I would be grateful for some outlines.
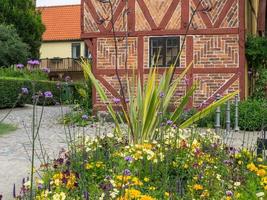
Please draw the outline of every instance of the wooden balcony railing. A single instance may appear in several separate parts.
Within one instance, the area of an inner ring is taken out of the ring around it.
[[[49,58],[45,59],[40,59],[40,68],[46,68],[50,69],[50,72],[78,72],[82,71],[82,69],[79,63],[80,59],[66,58]]]

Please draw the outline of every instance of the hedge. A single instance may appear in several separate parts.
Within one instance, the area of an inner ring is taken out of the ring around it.
[[[0,108],[9,108],[13,107],[15,103],[18,99],[18,97],[21,92],[21,88],[24,87],[28,88],[30,94],[26,95],[23,95],[19,100],[15,106],[22,106],[26,103],[30,104],[32,103],[33,89],[33,81],[20,78],[14,78],[0,77]],[[39,92],[51,91],[53,95],[53,99],[47,100],[45,102],[43,97],[39,98],[38,105],[54,105],[61,101],[61,102],[65,102],[72,103],[78,96],[76,89],[75,84],[60,83],[60,89],[58,86],[58,82],[50,81],[44,81],[40,80],[38,81],[34,81],[35,88],[36,94]]]
[[[260,100],[254,100],[250,99],[250,100],[240,102],[239,105],[239,127],[241,130],[252,131],[258,131],[262,129],[263,127],[267,126],[267,100],[264,101]],[[198,127],[207,127],[212,128],[214,127],[215,119],[215,112],[212,112],[206,117],[197,122]],[[226,107],[225,105],[221,107],[221,120],[222,128],[225,128],[226,122]],[[234,127],[234,120],[235,114],[234,110],[235,110],[233,103],[231,106],[231,127]]]

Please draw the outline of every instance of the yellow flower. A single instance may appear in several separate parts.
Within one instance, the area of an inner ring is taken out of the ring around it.
[[[149,178],[145,177],[144,180],[144,182],[149,182],[151,180]]]
[[[189,168],[188,164],[184,164],[184,168],[187,169]]]
[[[266,171],[263,169],[261,169],[257,171],[257,175],[261,177],[264,177],[266,175]]]
[[[146,195],[142,195],[139,200],[156,200],[156,199],[150,196]]]
[[[63,174],[61,173],[56,173],[58,174],[54,174],[53,177],[54,180],[59,179],[63,179]]]
[[[254,163],[251,163],[247,165],[247,169],[251,171],[251,172],[256,171],[254,172],[258,171],[258,169],[255,165]]]
[[[232,199],[229,195],[228,197],[227,195],[226,200],[231,200]]]
[[[260,164],[259,167],[259,168],[266,169],[267,169],[267,166],[265,165]]]
[[[66,187],[69,189],[73,189],[76,182],[76,177],[72,172],[67,178],[67,182]]]
[[[195,184],[193,187],[193,189],[198,191],[199,190],[203,190],[203,186],[199,184]]]
[[[95,166],[98,168],[100,168],[104,166],[103,162],[97,162]]]
[[[243,161],[239,160],[238,163],[240,165],[244,164],[243,163]]]
[[[165,196],[168,197],[171,195],[167,192],[165,192]]]
[[[132,199],[139,198],[141,194],[142,193],[138,190],[134,189],[128,189],[130,190],[126,190],[126,197]]]
[[[263,177],[261,180],[263,184],[267,184],[267,177]]]
[[[209,197],[209,194],[208,190],[204,190],[201,195],[202,199],[203,198]]]
[[[93,165],[88,163],[85,165],[85,169],[92,169],[93,167]]]
[[[266,190],[267,192],[267,184],[265,187],[264,185],[264,190]]]
[[[259,157],[260,158],[257,158],[258,163],[259,162],[263,162],[263,159]]]
[[[152,186],[148,188],[150,189],[149,190],[155,191],[156,189],[156,188]]]
[[[59,194],[57,193],[53,195],[52,199],[55,200],[65,200],[66,198],[66,196],[64,192],[62,192]]]
[[[143,184],[137,177],[133,177],[132,180],[132,184],[138,186],[142,186]]]
[[[54,182],[55,185],[58,186],[63,182],[59,179],[55,179]]]

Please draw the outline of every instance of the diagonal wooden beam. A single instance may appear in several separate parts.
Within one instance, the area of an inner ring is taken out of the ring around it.
[[[117,98],[121,98],[121,97],[118,92],[114,89],[114,87],[110,85],[111,84],[107,82],[102,76],[98,75],[96,75],[97,81],[98,79],[100,83],[104,85],[109,92],[115,97]]]
[[[98,27],[101,33],[102,32],[106,32],[106,30],[103,24],[99,24],[99,17],[91,0],[85,0],[85,1],[92,16]]]
[[[118,6],[114,11],[113,16],[113,18],[114,26],[116,22],[120,15],[123,11],[124,8],[126,4],[125,5],[125,1],[121,1]],[[107,31],[111,31],[112,27],[112,22],[110,21],[107,26]]]
[[[236,2],[236,0],[228,0],[225,4],[222,10],[214,24],[215,29],[216,28],[219,28],[220,27],[222,22],[227,15],[228,12],[231,8],[234,2]]]
[[[152,30],[154,30],[158,28],[155,22],[150,13],[148,8],[144,2],[144,0],[137,0],[138,3],[144,15],[150,26]]]
[[[209,18],[207,14],[203,12],[205,11],[202,10],[206,10],[205,9],[202,4],[202,2],[198,8],[199,11],[195,12],[199,14],[207,28],[211,28],[213,27],[212,23]],[[199,3],[199,0],[193,0],[193,1],[196,7]]]
[[[216,99],[216,95],[219,94],[221,94],[226,90],[237,80],[238,80],[239,76],[239,73],[234,74],[227,82],[226,82],[219,88],[215,91],[213,95],[212,95],[205,101],[205,105],[202,105],[204,106],[200,108],[203,109],[209,105]]]
[[[170,20],[179,3],[181,1],[179,0],[173,0],[168,9],[165,15],[160,23],[159,28],[161,29],[165,29],[165,28]]]

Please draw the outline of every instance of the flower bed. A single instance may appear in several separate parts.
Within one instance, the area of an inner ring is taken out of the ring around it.
[[[40,200],[45,199],[113,199],[119,200],[188,199],[223,199],[227,200],[234,199],[258,199],[258,196],[262,196],[266,195],[267,185],[267,166],[264,160],[257,157],[245,149],[239,150],[221,145],[220,139],[209,130],[205,135],[189,130],[170,129],[160,140],[150,142],[146,141],[141,144],[130,144],[126,138],[121,138],[115,137],[111,134],[93,139],[81,137],[76,143],[71,145],[69,151],[62,151],[59,158],[50,163],[41,166],[39,170],[42,175],[41,179],[36,180],[35,191],[36,199]],[[30,183],[28,182],[24,184],[21,195],[27,196]]]

